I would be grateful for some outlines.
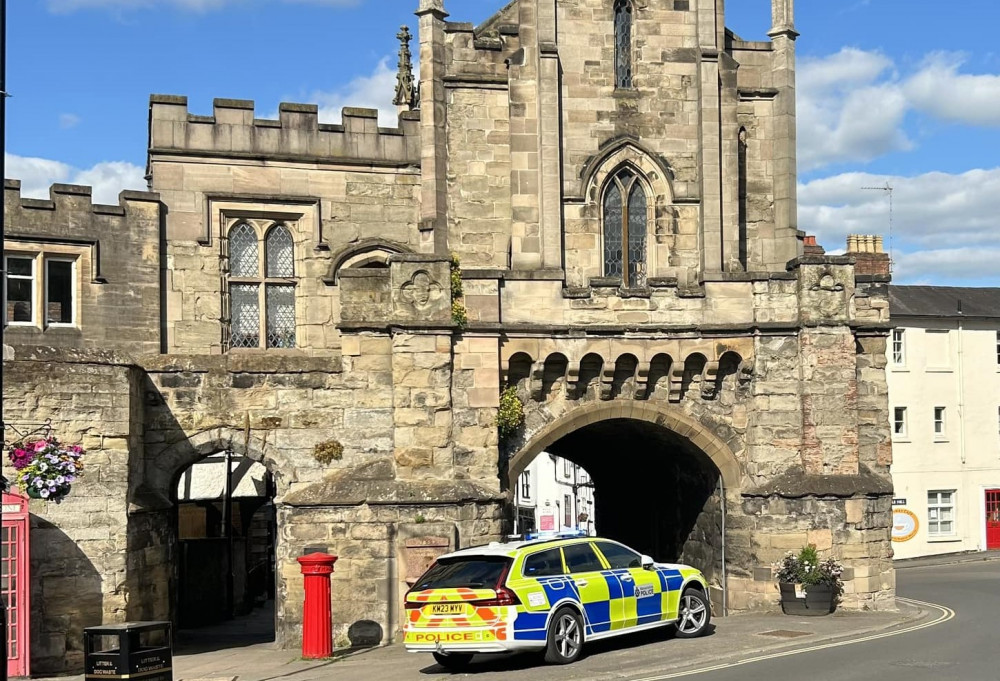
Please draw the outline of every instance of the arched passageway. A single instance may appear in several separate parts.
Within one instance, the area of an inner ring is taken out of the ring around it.
[[[728,487],[739,485],[739,466],[730,449],[691,417],[667,407],[607,403],[587,405],[543,428],[509,459],[509,481],[515,482],[532,460],[542,452],[566,459],[586,470],[593,484],[594,529],[599,535],[619,540],[663,562],[684,562],[699,568],[720,591],[725,586],[725,495]]]

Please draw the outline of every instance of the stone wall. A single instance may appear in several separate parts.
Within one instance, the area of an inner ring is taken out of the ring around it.
[[[120,194],[118,206],[92,204],[91,187],[58,184],[51,187],[49,200],[21,198],[19,180],[5,180],[5,252],[67,258],[75,260],[76,321],[70,326],[55,326],[42,323],[44,267],[36,261],[36,322],[31,325],[10,325],[4,330],[5,342],[17,345],[72,348],[109,349],[132,353],[160,351],[160,233],[161,207],[158,195],[127,190]]]
[[[85,449],[85,475],[73,484],[70,496],[61,503],[31,500],[31,607],[32,669],[41,673],[77,672],[83,665],[82,633],[85,627],[140,618],[159,619],[170,617],[164,591],[167,582],[163,554],[156,548],[158,530],[147,535],[131,524],[128,513],[130,490],[130,462],[142,457],[141,441],[134,436],[143,428],[137,418],[138,371],[119,356],[110,353],[57,351],[25,348],[4,363],[4,402],[7,442],[19,440],[18,431],[35,430],[44,420],[51,420],[52,434],[67,444],[80,443]],[[4,475],[13,480],[14,472],[4,460]]]

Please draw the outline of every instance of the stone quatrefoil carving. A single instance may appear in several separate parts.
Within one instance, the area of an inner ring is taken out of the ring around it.
[[[434,280],[426,270],[418,270],[410,280],[401,287],[401,299],[419,311],[425,311],[432,307],[439,300],[443,297],[444,293],[443,287]]]

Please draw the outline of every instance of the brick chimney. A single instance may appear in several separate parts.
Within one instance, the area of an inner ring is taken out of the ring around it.
[[[803,248],[804,255],[825,255],[825,249],[817,243],[816,237],[812,235],[808,235],[803,238],[803,242],[804,250]]]
[[[847,254],[856,257],[855,275],[870,275],[889,276],[891,272],[891,264],[889,255],[884,252],[883,245],[883,240],[882,236],[864,235],[849,235],[847,242]]]

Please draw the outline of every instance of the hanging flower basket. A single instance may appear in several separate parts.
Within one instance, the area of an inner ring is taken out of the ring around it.
[[[70,493],[72,484],[83,474],[83,464],[81,460],[85,452],[80,445],[64,445],[53,435],[41,439],[17,443],[11,446],[8,455],[13,467],[17,472],[15,479],[22,492],[29,497],[59,503]]]

